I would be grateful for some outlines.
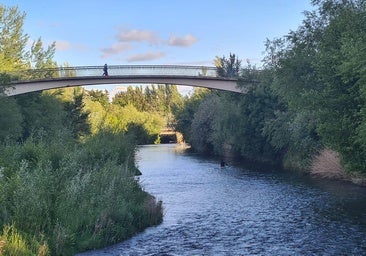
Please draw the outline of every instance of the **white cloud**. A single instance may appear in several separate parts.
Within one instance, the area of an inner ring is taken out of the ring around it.
[[[55,41],[55,46],[56,50],[60,51],[64,51],[74,49],[78,49],[80,50],[85,49],[87,48],[83,45],[79,44],[73,44],[67,41],[59,40],[57,41]]]
[[[128,56],[126,59],[129,62],[146,61],[154,60],[162,58],[166,55],[165,54],[164,52],[146,52],[148,53],[137,54]]]
[[[102,58],[106,58],[112,55],[117,55],[125,51],[132,49],[132,45],[128,43],[116,43],[111,46],[110,47],[101,49],[102,53]]]
[[[182,37],[172,36],[169,38],[168,43],[170,46],[187,47],[188,47],[196,43],[197,39],[196,37],[190,34],[188,34]]]
[[[71,49],[71,44],[69,42],[65,41],[56,41],[55,44],[56,50],[63,51],[63,50],[67,50]]]
[[[123,42],[148,42],[151,44],[158,44],[161,40],[159,36],[156,32],[148,30],[140,30],[134,29],[126,30],[128,29],[123,29],[118,32],[117,37],[118,41]]]

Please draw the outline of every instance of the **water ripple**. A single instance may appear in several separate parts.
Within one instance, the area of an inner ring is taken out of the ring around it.
[[[220,168],[217,161],[199,159],[193,156],[175,153],[171,145],[143,146],[138,155],[140,169],[143,174],[141,178],[143,187],[163,201],[165,212],[164,222],[160,226],[151,228],[127,241],[101,250],[87,252],[79,255],[132,255],[157,255],[161,256],[204,255],[234,256],[239,255],[366,255],[366,190],[343,184],[333,183],[335,190],[330,183],[324,184],[288,174],[273,172],[256,172],[237,167]]]

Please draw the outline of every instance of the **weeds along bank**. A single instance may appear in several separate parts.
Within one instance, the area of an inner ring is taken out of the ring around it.
[[[0,236],[0,255],[72,255],[77,252],[102,247],[128,238],[149,226],[156,225],[162,221],[162,212],[161,203],[141,189],[140,185],[135,181],[134,176],[136,169],[134,159],[135,145],[132,136],[107,132],[102,132],[87,139],[82,143],[66,143],[63,139],[43,140],[28,139],[22,144],[9,144],[0,146],[0,222],[3,229]]]

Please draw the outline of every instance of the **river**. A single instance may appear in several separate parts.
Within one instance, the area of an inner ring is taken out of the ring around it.
[[[174,145],[150,145],[141,147],[137,155],[138,166],[142,173],[140,181],[144,189],[164,202],[164,220],[161,225],[149,228],[142,233],[122,243],[99,250],[79,254],[84,256],[129,255],[160,255],[164,256],[183,255],[328,255],[366,255],[366,189],[361,187],[340,182],[313,179],[309,177],[268,169],[258,171],[233,164],[222,168],[218,159],[206,159],[176,150]]]

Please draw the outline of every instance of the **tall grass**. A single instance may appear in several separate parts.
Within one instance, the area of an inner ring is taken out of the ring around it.
[[[9,256],[21,255],[25,255],[34,256],[34,255],[43,256],[49,255],[49,251],[46,243],[40,244],[35,238],[27,240],[24,236],[21,235],[19,231],[15,227],[13,223],[4,227],[1,235],[0,236],[0,255]]]
[[[134,176],[137,171],[135,164],[135,147],[134,140],[123,134],[115,134],[106,131],[87,139],[81,144],[64,143],[60,140],[52,141],[46,141],[30,139],[23,144],[8,145],[0,147],[0,223],[3,227],[14,223],[12,228],[20,231],[27,236],[38,238],[44,237],[44,241],[47,242],[51,255],[71,255],[81,251],[98,248],[118,242],[131,236],[149,226],[159,224],[162,220],[162,214],[161,203],[142,190]],[[35,239],[32,243],[41,243],[42,239]]]
[[[315,156],[310,167],[310,173],[315,176],[323,178],[342,179],[346,177],[345,171],[341,165],[340,160],[339,154],[336,152],[332,150],[328,149],[323,149],[319,154]]]

